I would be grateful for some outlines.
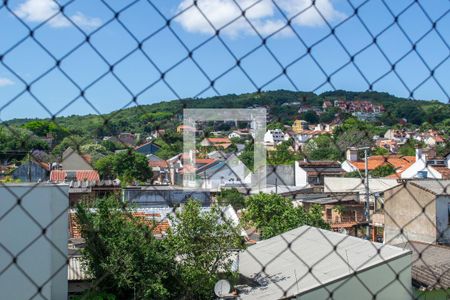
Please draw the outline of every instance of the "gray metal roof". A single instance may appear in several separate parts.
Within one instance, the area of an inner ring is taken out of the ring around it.
[[[365,193],[365,186],[363,180],[360,178],[354,178],[332,177],[324,177],[324,192],[356,192]],[[383,192],[395,186],[399,185],[396,179],[376,178],[369,178],[369,188],[371,193],[379,192]]]
[[[450,247],[438,245],[428,244],[417,242],[409,242],[405,244],[398,245],[396,246],[411,250],[413,251],[412,260],[412,275],[413,283],[419,287],[425,288],[429,290],[436,289],[450,289],[450,273],[448,272],[450,269]]]
[[[88,274],[87,275],[86,269],[82,262],[82,257],[80,256],[71,256],[73,257],[69,257],[69,264],[67,268],[68,270],[68,280],[71,281],[78,281],[89,280],[93,278]]]
[[[256,281],[257,285],[240,287],[240,299],[277,299],[301,294],[334,281],[353,275],[354,271],[362,271],[366,269],[406,255],[410,255],[411,251],[362,239],[308,226],[302,226],[283,234],[257,243],[239,255],[239,274]],[[261,269],[265,266],[264,273]],[[286,250],[290,244],[290,250]],[[310,265],[314,267],[310,271]]]
[[[436,195],[450,195],[450,180],[433,180],[425,179],[423,180],[412,180],[411,183],[412,184],[432,193]]]

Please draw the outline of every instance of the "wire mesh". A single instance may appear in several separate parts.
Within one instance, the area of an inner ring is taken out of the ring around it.
[[[425,85],[432,84],[446,102],[450,102],[449,90],[445,83],[450,53],[447,28],[450,3],[443,1],[442,10],[437,12],[424,1],[408,1],[399,6],[385,0],[341,1],[348,13],[335,19],[330,14],[329,0],[301,1],[291,7],[298,10],[286,12],[289,1],[262,0],[254,1],[182,1],[178,8],[167,13],[162,3],[150,0],[127,1],[119,4],[103,0],[97,3],[107,18],[103,20],[90,19],[78,12],[72,13],[74,5],[81,1],[30,0],[20,3],[4,0],[0,5],[0,17],[22,28],[8,37],[0,49],[0,66],[17,81],[20,88],[3,97],[0,113],[19,108],[24,96],[29,98],[29,104],[42,111],[57,131],[64,132],[60,117],[75,107],[87,107],[99,119],[89,127],[91,138],[67,134],[65,149],[59,149],[58,154],[62,160],[72,157],[83,159],[80,147],[91,141],[92,137],[118,136],[118,127],[127,128],[120,116],[123,109],[133,107],[140,120],[152,120],[154,112],[146,106],[145,98],[158,86],[164,87],[177,99],[173,122],[179,123],[184,108],[199,108],[196,98],[208,95],[223,96],[222,87],[233,76],[246,81],[252,92],[263,93],[284,79],[290,90],[314,92],[340,89],[339,78],[351,68],[353,78],[362,82],[365,90],[372,91],[382,82],[398,82],[409,98],[413,100]],[[448,244],[449,181],[432,179],[450,178],[448,169],[428,175],[429,180],[413,181],[399,179],[398,185],[383,189],[383,204],[368,201],[380,197],[380,192],[372,188],[361,168],[352,166],[357,183],[347,191],[334,192],[335,185],[327,186],[324,176],[342,176],[341,165],[325,168],[302,146],[294,151],[300,158],[294,163],[309,174],[308,189],[296,189],[291,179],[287,181],[284,166],[267,166],[267,179],[273,184],[265,191],[279,194],[295,201],[320,193],[333,200],[332,205],[322,204],[324,220],[335,231],[353,231],[359,238],[376,241],[377,233],[373,218],[381,214],[384,218],[384,237],[382,245],[366,241],[366,254],[351,252],[356,257],[347,257],[355,238],[347,234],[338,239],[327,231],[309,227],[292,236],[285,234],[277,235],[278,250],[265,257],[249,246],[243,257],[253,265],[253,283],[232,296],[251,299],[252,292],[269,299],[313,296],[317,299],[348,299],[353,297],[389,299],[403,298],[424,299],[427,291],[437,291],[445,299],[449,297],[450,279],[450,261],[435,258],[449,253],[442,244]],[[36,210],[28,206],[28,197],[49,183],[43,180],[31,180],[31,164],[52,170],[60,165],[42,166],[49,160],[39,151],[33,151],[43,138],[23,130],[7,120],[2,120],[2,131],[20,139],[13,149],[1,149],[2,158],[27,157],[29,183],[24,193],[17,193],[13,184],[0,182],[6,201],[0,212],[0,226],[6,237],[1,239],[0,283],[14,270],[29,282],[25,299],[54,299],[49,290],[53,279],[68,268],[79,277],[86,276],[76,257],[57,246],[53,239],[53,228],[67,216],[71,243],[84,246],[82,232],[95,234],[95,229],[81,227],[75,215],[75,203],[92,203],[95,198],[110,195],[120,196],[122,187],[113,174],[103,174],[101,180],[92,174],[66,169],[54,181],[69,182],[69,195],[63,185],[53,185],[58,193],[71,199],[66,208],[57,211],[52,220],[39,220]],[[216,201],[215,194],[198,187],[192,189],[152,185],[143,189],[135,186],[125,188],[123,212],[138,223],[143,218],[149,234],[165,239],[167,227],[176,223],[178,209],[190,198],[201,196],[205,207]],[[27,271],[25,254],[44,240],[59,263],[44,281]],[[31,223],[36,234],[19,248],[6,244],[14,230],[1,225],[18,214]],[[95,91],[106,83],[119,88],[125,103],[114,112],[105,115],[103,105],[96,104]],[[51,79],[55,72],[73,93],[58,100],[57,108],[42,95],[38,85]],[[341,143],[332,137],[333,148],[344,158],[348,149],[373,146],[373,133],[366,128],[360,128],[351,142]],[[76,32],[72,41],[57,51],[42,35],[49,27],[69,27]],[[25,44],[41,54],[29,62],[38,65],[39,60],[45,61],[36,76],[29,76],[12,58],[21,56]],[[293,279],[280,278],[274,273],[281,258],[286,256],[299,268]],[[188,40],[183,33],[183,18],[195,17],[205,38]],[[73,73],[68,66],[81,63],[84,50],[97,58],[92,72]],[[306,255],[295,246],[306,241],[312,236],[319,241],[321,257]],[[374,50],[387,67],[374,76],[361,57],[374,54]],[[394,29],[404,41],[400,55],[393,55],[384,40]],[[402,252],[413,256],[410,262],[399,266],[388,252],[392,244],[411,251]],[[323,30],[312,38],[303,31],[300,22],[314,15]],[[202,60],[208,51],[220,51],[230,63],[215,71],[211,67],[215,62]],[[413,81],[401,68],[413,56],[420,64],[420,78]],[[308,68],[320,78],[306,89],[294,68]],[[154,163],[159,170],[180,168],[186,158],[178,154],[166,161]],[[133,24],[127,14],[142,10],[159,25]],[[362,42],[356,47],[350,44],[344,33],[350,24],[357,24]],[[371,9],[371,4],[383,8],[384,18],[374,31],[372,18],[362,11]],[[89,281],[92,288],[101,288],[116,275],[106,272],[101,278],[82,277],[81,281]],[[99,41],[112,27],[119,32],[112,50],[105,48]],[[267,6],[280,18],[262,24],[254,14]],[[237,51],[233,39],[236,32],[252,36],[254,42]],[[126,157],[132,157],[136,147],[126,136],[116,139]],[[279,51],[284,34],[297,42],[298,49],[289,54]],[[405,157],[382,156],[376,166],[397,164],[390,159],[402,160],[408,166],[419,160]],[[130,81],[128,74],[139,67],[149,72],[141,84]],[[180,90],[180,81],[190,81],[190,72],[200,79],[191,85],[188,100]],[[222,3],[233,12],[231,17],[221,19],[213,3]],[[423,16],[419,27],[415,27],[405,21],[413,10]],[[384,267],[384,278],[367,279],[367,274],[379,264]],[[152,201],[145,197],[164,198],[168,207],[162,209],[150,208]],[[346,207],[350,202],[356,207],[351,215],[335,214],[337,206]],[[425,47],[442,48],[444,54],[431,60]],[[333,63],[317,54],[329,45],[339,50],[330,51]],[[152,182],[172,182],[176,179],[161,173],[152,177]],[[160,46],[159,35],[163,32],[170,36],[172,45]],[[139,298],[156,298],[141,293],[142,288],[129,283]],[[327,258],[334,259],[334,264],[346,266],[346,270],[334,269],[333,264],[322,265]],[[217,147],[218,160],[224,160],[228,155],[222,147]],[[258,192],[244,186],[242,194],[250,197]],[[142,61],[129,69],[129,64],[137,54]],[[230,223],[229,217],[221,209],[221,222]],[[38,18],[32,18],[41,7],[46,7]],[[184,69],[182,79],[172,75]],[[253,60],[260,69],[248,67]],[[177,193],[183,195],[176,199],[169,196]],[[166,129],[155,126],[157,134]],[[189,288],[179,281],[180,289]],[[302,143],[296,140],[289,147]],[[269,31],[264,25],[273,25]]]

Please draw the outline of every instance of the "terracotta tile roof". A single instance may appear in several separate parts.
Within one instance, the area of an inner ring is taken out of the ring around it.
[[[75,172],[75,177],[77,181],[100,181],[99,173],[97,171],[93,170],[76,170],[72,171],[62,170],[52,170],[50,174],[50,181],[55,183],[64,182],[67,176],[67,172]]]
[[[442,179],[450,179],[450,168],[449,168],[445,166],[432,166],[433,168],[434,169],[442,175]]]
[[[215,159],[207,158],[196,158],[195,162],[197,163],[195,164],[209,164],[215,161]]]
[[[410,156],[390,155],[386,156],[378,155],[370,156],[368,160],[368,169],[373,170],[378,167],[388,164],[392,165],[396,169],[399,174],[411,166],[415,161],[415,156]],[[350,161],[351,164],[356,168],[361,171],[365,169],[365,161]]]
[[[167,161],[163,160],[152,160],[148,162],[149,167],[150,167],[154,168],[152,167],[167,168],[168,166],[168,165]]]
[[[321,167],[327,166],[330,167],[335,167],[339,168],[341,166],[339,162],[335,161],[299,161],[299,166],[312,167],[320,166]]]
[[[227,144],[231,143],[230,139],[226,137],[222,138],[207,138],[208,141],[213,144]]]
[[[161,219],[161,215],[158,213],[134,212],[131,214],[135,217],[139,218],[147,224],[152,230],[153,234],[160,235],[166,233],[170,227],[170,222],[167,218]],[[69,232],[70,238],[74,238],[77,239],[82,238],[81,233],[81,229],[76,217],[75,213],[71,212],[69,214]]]

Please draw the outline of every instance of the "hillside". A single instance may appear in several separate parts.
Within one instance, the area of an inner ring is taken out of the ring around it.
[[[181,121],[183,108],[245,108],[257,106],[264,106],[269,109],[272,119],[285,123],[289,123],[298,116],[297,109],[302,106],[321,106],[324,98],[337,99],[343,97],[350,101],[355,100],[368,100],[385,106],[386,112],[380,120],[387,125],[393,125],[401,118],[406,118],[410,124],[420,125],[425,122],[432,124],[441,122],[450,117],[450,105],[435,101],[410,100],[410,99],[396,97],[387,93],[373,92],[352,92],[340,90],[322,93],[318,95],[310,92],[297,92],[281,90],[252,93],[237,95],[233,94],[199,99],[190,98],[156,103],[148,105],[142,105],[112,112],[101,116],[93,115],[58,117],[54,120],[58,125],[67,129],[73,134],[77,134],[82,136],[95,137],[117,134],[121,132],[137,132],[144,133],[157,128],[172,128]],[[5,122],[5,124],[19,126],[36,119],[15,119]],[[293,103],[297,103],[290,106],[282,106],[283,103]]]

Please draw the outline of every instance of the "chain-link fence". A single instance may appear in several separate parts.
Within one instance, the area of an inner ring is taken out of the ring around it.
[[[450,117],[448,80],[450,3],[418,1],[240,0],[180,1],[176,3],[149,0],[96,2],[39,0],[4,1],[0,5],[0,98],[1,132],[0,281],[1,299],[174,299],[285,299],[449,299],[450,287],[450,193]],[[265,114],[263,131],[255,134],[255,120],[238,118],[239,112]],[[193,108],[201,112],[203,119],[183,119]],[[376,89],[394,91],[406,98],[376,93]],[[346,87],[367,91],[359,93],[340,91]],[[418,98],[438,98],[442,101],[415,101]],[[191,144],[183,149],[183,133]],[[176,100],[148,105],[164,99]]]

